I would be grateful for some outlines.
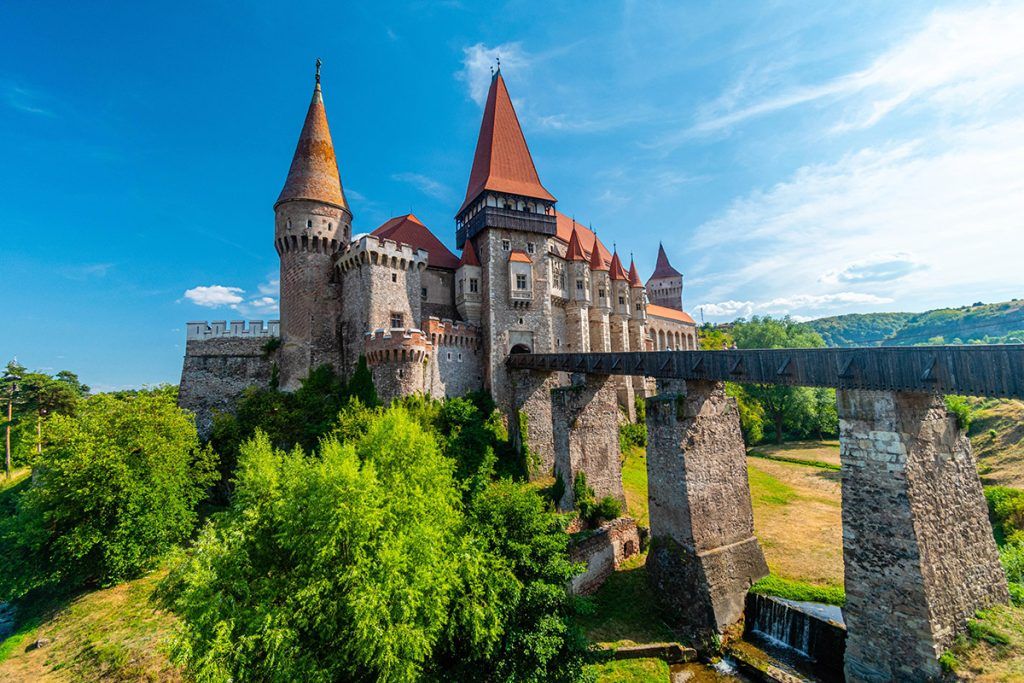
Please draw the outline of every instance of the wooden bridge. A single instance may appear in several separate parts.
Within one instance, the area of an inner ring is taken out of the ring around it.
[[[598,495],[623,496],[618,445],[619,406],[635,387],[648,388],[655,377],[658,391],[647,399],[647,458],[651,539],[646,569],[670,621],[706,643],[741,620],[747,588],[769,571],[754,532],[745,454],[736,403],[725,394],[724,382],[837,388],[840,439],[846,639],[845,674],[848,681],[925,681],[942,676],[938,660],[978,609],[1009,601],[1005,574],[1000,563],[970,442],[943,402],[943,394],[1024,398],[1024,345],[891,348],[809,349],[511,354],[507,363],[515,398],[510,415],[531,455],[568,485],[558,506],[571,509],[573,478],[582,471]]]

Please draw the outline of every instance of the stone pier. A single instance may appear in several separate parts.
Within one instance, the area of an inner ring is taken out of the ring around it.
[[[847,627],[845,667],[847,681],[924,681],[941,676],[938,659],[976,610],[1009,600],[1006,578],[1001,567],[969,441],[945,407],[941,397],[920,393],[839,389],[838,394],[842,475],[842,505],[846,603],[843,611]]]
[[[751,584],[769,573],[763,555],[753,532],[753,517],[742,436],[736,402],[725,395],[723,382],[682,381],[660,384],[661,394],[647,400],[648,447],[647,460],[652,543],[647,562],[648,574],[670,621],[703,642],[741,620],[746,593]]]
[[[508,418],[509,431],[514,444],[520,449],[527,448],[529,455],[528,467],[530,479],[552,475],[555,460],[552,419],[552,389],[565,384],[565,373],[533,370],[513,370],[510,372],[513,397],[513,404],[506,409],[510,411]]]
[[[594,491],[595,499],[611,496],[624,503],[625,499],[622,485],[617,413],[616,379],[610,376],[573,374],[569,385],[551,390],[551,421],[553,429],[554,467],[556,475],[561,477],[565,485],[565,492],[558,504],[560,510],[571,510],[575,504],[572,488],[576,475],[582,472],[586,475],[587,483]]]

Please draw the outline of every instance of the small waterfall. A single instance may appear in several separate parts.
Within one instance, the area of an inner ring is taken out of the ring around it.
[[[751,637],[777,649],[795,652],[815,666],[813,668],[842,675],[846,630],[839,607],[813,603],[798,602],[774,597],[751,594],[747,596],[745,615],[745,636]]]

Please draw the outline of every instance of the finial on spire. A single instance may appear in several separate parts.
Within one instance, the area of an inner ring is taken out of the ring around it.
[[[496,59],[498,71],[500,72],[500,54],[496,54]]]
[[[321,59],[317,57],[315,64],[315,78],[316,84],[320,84],[320,71],[322,63]]]

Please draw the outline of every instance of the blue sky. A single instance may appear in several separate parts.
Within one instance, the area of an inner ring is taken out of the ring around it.
[[[659,239],[685,277],[685,305],[695,316],[717,321],[758,313],[812,318],[846,311],[915,310],[1024,295],[1024,5],[1016,4],[893,2],[722,3],[462,2],[358,3],[55,3],[7,2],[0,9],[5,38],[0,44],[0,286],[5,295],[0,324],[0,355],[42,369],[71,368],[99,389],[178,380],[186,320],[276,318],[276,262],[271,209],[286,172],[311,91],[313,59],[322,57],[325,100],[356,231],[369,231],[392,215],[413,211],[453,247],[453,215],[465,191],[490,63],[498,55],[543,182],[559,198],[559,207],[635,256],[644,277],[651,271]]]

